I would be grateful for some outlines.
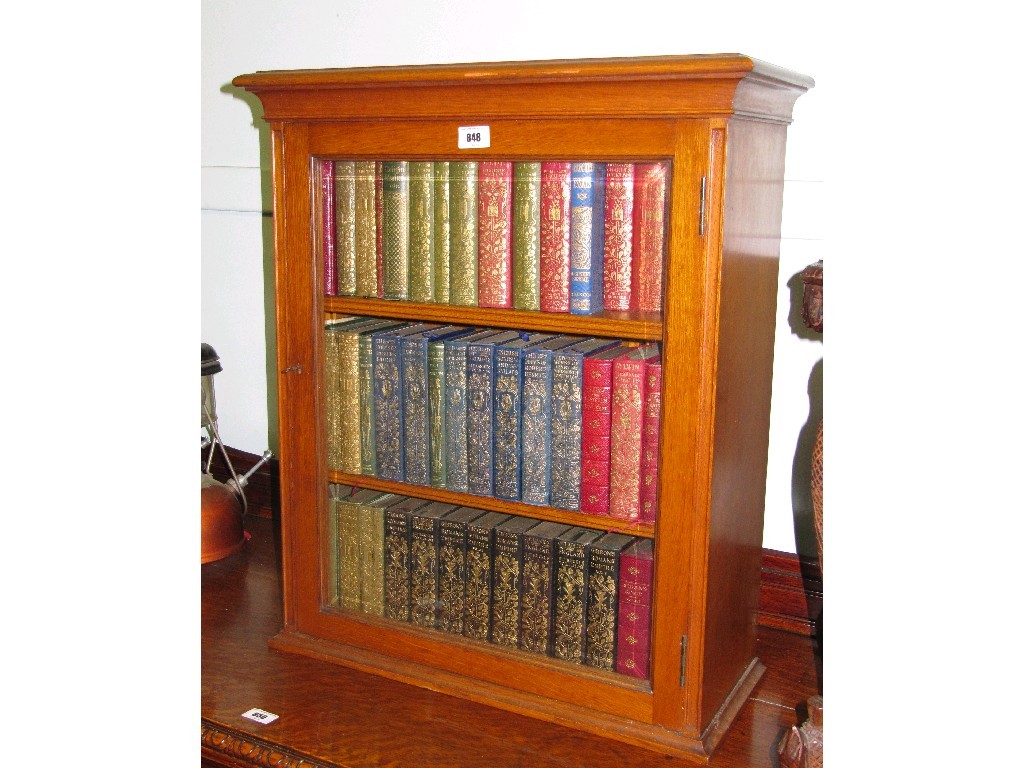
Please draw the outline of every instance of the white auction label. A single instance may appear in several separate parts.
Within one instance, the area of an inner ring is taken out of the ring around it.
[[[490,127],[486,126],[460,126],[458,129],[458,149],[477,149],[490,147]]]
[[[268,724],[279,718],[278,715],[266,711],[258,708],[252,708],[241,715],[244,717],[260,723]]]

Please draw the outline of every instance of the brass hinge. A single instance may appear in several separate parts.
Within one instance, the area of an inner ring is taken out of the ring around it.
[[[681,639],[680,674],[680,687],[685,686],[686,672],[687,652],[688,640],[687,635],[683,635]]]

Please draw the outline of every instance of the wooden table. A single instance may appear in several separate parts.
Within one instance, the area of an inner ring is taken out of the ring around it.
[[[686,761],[315,660],[271,650],[266,643],[282,624],[280,571],[276,530],[270,519],[249,516],[245,525],[252,537],[242,551],[226,559],[202,566],[202,753],[204,766],[299,768],[429,767],[545,768],[662,767],[693,765]],[[758,653],[769,669],[712,759],[711,766],[772,766],[775,744],[783,731],[805,716],[795,708],[818,690],[818,668],[812,639],[763,627],[759,632]],[[254,707],[276,714],[278,719],[266,725],[240,716]]]

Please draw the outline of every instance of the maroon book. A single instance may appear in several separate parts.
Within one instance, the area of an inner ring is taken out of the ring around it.
[[[337,294],[337,281],[335,243],[334,179],[334,162],[330,160],[320,160],[320,172],[322,215],[321,225],[324,277],[324,294],[332,296]]]
[[[639,521],[645,523],[654,523],[656,518],[658,494],[661,397],[662,365],[659,357],[648,362],[646,375],[644,413],[642,423],[641,452],[641,476]]]
[[[512,286],[512,182],[513,162],[479,162],[478,174],[478,306],[494,308],[513,308]]]
[[[606,170],[604,225],[603,293],[604,310],[629,311],[631,307],[633,228],[634,186],[634,165],[630,163],[607,163]]]
[[[630,348],[618,346],[584,358],[581,412],[581,483],[580,512],[606,516],[609,512],[610,447],[613,364],[615,359],[630,352]]]
[[[611,431],[610,444],[610,482],[609,515],[614,518],[635,521],[639,520],[640,494],[640,474],[642,430],[645,396],[645,377],[647,361],[659,355],[658,344],[650,344],[632,350],[627,354],[615,359],[613,365]]]
[[[546,312],[570,312],[570,240],[571,162],[543,162],[541,166],[541,183],[540,198],[541,206],[540,229],[540,310]]]
[[[653,584],[653,542],[649,539],[639,539],[622,552],[619,562],[619,596],[615,672],[645,680],[650,678],[649,662],[650,654],[650,624]]]
[[[639,311],[660,312],[662,308],[662,282],[667,171],[664,165],[657,163],[643,163],[635,165],[634,196],[632,287],[631,308]]]

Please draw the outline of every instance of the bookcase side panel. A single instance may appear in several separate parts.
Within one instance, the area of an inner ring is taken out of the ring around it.
[[[724,194],[712,480],[708,551],[701,722],[710,723],[753,660],[763,524],[777,294],[786,131],[786,126],[733,118],[729,121]]]

